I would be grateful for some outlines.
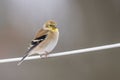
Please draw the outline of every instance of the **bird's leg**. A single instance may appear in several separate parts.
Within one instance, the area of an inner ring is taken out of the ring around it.
[[[44,55],[40,54],[40,58],[42,59],[43,57],[42,56]]]
[[[47,58],[48,54],[47,50],[46,52],[45,50],[44,54],[40,54],[40,57],[43,58]]]
[[[49,53],[46,51],[45,52],[44,56],[45,54],[45,57],[46,59]]]

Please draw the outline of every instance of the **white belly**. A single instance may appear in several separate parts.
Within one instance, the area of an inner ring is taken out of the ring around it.
[[[54,49],[57,44],[58,40],[57,39],[53,41],[52,39],[51,41],[47,47],[46,46],[45,51],[50,52]]]
[[[59,36],[59,33],[58,33],[54,35],[52,34],[53,35],[51,39],[51,36],[48,36],[45,41],[44,41],[40,44],[39,45],[39,46],[35,48],[33,53],[44,54],[45,52],[49,52],[48,53],[52,51],[55,47],[57,44]],[[50,38],[49,39],[49,37],[50,37]]]

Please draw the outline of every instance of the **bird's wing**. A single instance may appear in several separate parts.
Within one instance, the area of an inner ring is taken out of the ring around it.
[[[47,33],[48,31],[42,29],[39,31],[38,32],[33,40],[32,40],[28,49],[30,49],[27,51],[30,51],[40,43],[46,39],[47,35]]]
[[[41,37],[39,36],[45,35],[48,31],[49,30],[40,29],[37,33],[35,37],[36,38]]]
[[[32,40],[28,50],[21,60],[18,64],[19,65],[23,62],[26,57],[29,56],[29,52],[33,49],[39,44],[46,39],[47,35],[47,33],[48,31],[41,29],[41,31],[40,29],[33,40]]]

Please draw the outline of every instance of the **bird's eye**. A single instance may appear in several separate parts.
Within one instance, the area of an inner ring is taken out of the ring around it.
[[[50,25],[51,28],[53,25]]]

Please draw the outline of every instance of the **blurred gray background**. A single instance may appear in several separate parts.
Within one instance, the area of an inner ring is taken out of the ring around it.
[[[24,53],[27,49],[28,45],[33,38],[33,37],[38,29],[42,27],[42,26],[46,21],[51,19],[56,21],[60,30],[60,38],[57,47],[55,48],[53,52],[59,52],[72,50],[85,48],[104,45],[109,44],[116,43],[120,42],[120,0],[0,0],[0,57],[1,59],[8,58],[20,57],[24,55]],[[26,61],[20,66],[17,66],[17,62],[6,63],[0,64],[0,80],[120,80],[120,48],[114,48],[116,49],[112,49],[92,52],[82,54],[78,54],[58,57],[51,58]]]

